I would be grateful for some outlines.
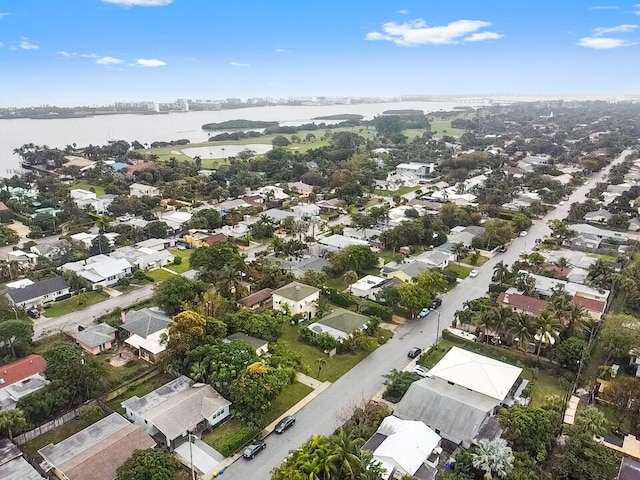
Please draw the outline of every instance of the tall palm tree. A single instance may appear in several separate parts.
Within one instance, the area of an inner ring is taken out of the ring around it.
[[[364,466],[361,462],[360,448],[364,440],[354,437],[353,433],[348,435],[342,427],[338,432],[330,437],[330,440],[335,447],[335,451],[330,458],[332,462],[342,471],[342,478],[354,478]]]
[[[345,282],[349,287],[349,293],[351,293],[352,285],[353,283],[357,282],[358,278],[358,276],[356,272],[352,270],[348,270],[350,271],[345,272],[343,276],[343,279]]]
[[[586,326],[586,322],[591,318],[585,308],[577,304],[572,303],[567,310],[562,320],[566,329],[566,333],[568,337],[572,337],[578,332],[584,331]]]
[[[517,338],[519,349],[526,352],[526,347],[533,337],[535,330],[535,326],[533,317],[525,313],[521,312],[514,315],[511,319],[508,332],[512,338]]]
[[[460,262],[461,258],[463,257],[467,250],[467,247],[462,243],[457,243],[453,245],[452,250],[455,256],[457,262]]]
[[[555,263],[558,268],[560,268],[560,273],[563,277],[564,275],[564,270],[570,265],[568,261],[565,257],[560,257]]]
[[[510,309],[499,306],[489,309],[483,316],[485,328],[485,334],[487,326],[497,333],[498,337],[502,337],[502,334],[507,331],[511,320],[514,316],[514,312]]]
[[[559,334],[561,327],[560,321],[549,311],[542,311],[535,319],[537,343],[538,342],[536,358],[539,358],[541,351],[542,343],[551,344],[553,340],[554,342],[559,338]]]
[[[509,279],[511,273],[508,266],[503,261],[499,261],[494,267],[492,280],[497,283],[501,284],[506,283]]]

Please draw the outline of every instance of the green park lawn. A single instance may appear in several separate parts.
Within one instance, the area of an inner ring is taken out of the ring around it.
[[[431,131],[436,134],[441,135],[448,135],[454,137],[459,137],[466,132],[465,131],[457,128],[452,127],[451,120],[443,119],[439,118],[435,118],[430,120],[431,127]]]
[[[46,307],[44,314],[47,318],[53,318],[68,314],[78,310],[84,309],[90,306],[103,301],[108,298],[108,297],[101,293],[92,291],[92,292],[85,292],[85,302],[82,304],[78,304],[78,298],[75,296],[61,301],[55,302]]]
[[[466,278],[473,269],[456,263],[450,263],[445,269],[445,271],[453,274],[462,279]]]
[[[322,381],[327,381],[334,382],[365,358],[369,352],[361,352],[357,354],[338,354],[331,358],[327,357],[322,351],[314,346],[303,343],[299,338],[299,330],[300,326],[292,325],[288,325],[283,334],[278,341],[286,342],[289,349],[293,352],[302,356],[304,365],[308,367],[308,375]],[[319,358],[325,358],[327,363],[323,366],[319,376],[315,360]]]
[[[146,272],[146,275],[150,278],[155,282],[160,282],[174,276],[173,274],[165,270],[161,269],[158,269]]]
[[[170,252],[177,258],[181,258],[182,262],[178,265],[175,264],[167,266],[167,268],[177,273],[183,273],[190,270],[190,258],[194,250],[187,250],[171,249]]]
[[[91,184],[85,181],[81,181],[77,183],[68,188],[71,190],[72,189],[82,189],[90,191],[93,189],[98,197],[104,196],[105,195],[105,191],[103,187],[101,186]]]

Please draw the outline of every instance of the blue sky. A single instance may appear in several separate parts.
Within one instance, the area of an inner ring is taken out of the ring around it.
[[[322,2],[239,0],[0,0],[0,105],[91,104],[140,99],[167,101],[177,98],[206,98],[320,95],[477,94],[613,94],[638,93],[640,82],[640,3],[601,0],[326,0]]]

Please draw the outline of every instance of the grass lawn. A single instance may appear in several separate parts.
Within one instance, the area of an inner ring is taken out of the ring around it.
[[[389,250],[384,250],[377,255],[384,260],[385,264],[394,261],[395,257],[402,254],[400,254]]]
[[[98,292],[91,291],[93,292],[86,292],[86,301],[80,306],[77,302],[77,297],[72,297],[61,301],[55,302],[46,307],[44,314],[47,318],[53,318],[68,314],[88,307],[98,303],[108,298],[108,297]]]
[[[114,289],[123,293],[127,293],[132,291],[136,289],[138,287],[133,285],[129,285],[127,286],[119,286],[113,287]]]
[[[290,350],[302,356],[304,364],[308,367],[308,375],[322,381],[327,381],[334,382],[357,364],[369,354],[365,352],[355,354],[340,354],[336,355],[332,358],[328,358],[322,351],[315,347],[302,342],[299,338],[299,326],[293,325],[288,325],[279,340],[286,342]],[[317,366],[315,362],[317,358],[325,358],[327,362],[322,368],[319,377]]]
[[[342,275],[341,275],[337,277],[327,277],[325,284],[329,287],[334,288],[342,292],[348,288],[348,285],[344,280]]]
[[[482,255],[480,255],[476,261],[475,265],[471,262],[471,255],[467,255],[467,256],[460,260],[460,262],[469,265],[474,265],[474,266],[478,267],[484,265],[489,259],[489,258]]]
[[[158,269],[146,272],[146,275],[151,278],[152,278],[154,282],[159,282],[165,280],[174,276],[173,274],[165,270],[161,269]]]
[[[465,266],[459,265],[456,263],[450,263],[445,269],[445,271],[453,274],[462,279],[466,278],[473,269]]]
[[[189,250],[171,249],[170,252],[177,258],[182,258],[182,263],[178,265],[171,265],[167,266],[167,268],[177,273],[183,273],[190,270],[190,258],[194,250]]]
[[[112,352],[104,352],[94,357],[99,361],[104,364],[105,368],[108,373],[108,380],[110,385],[114,388],[118,387],[135,377],[153,367],[154,366],[141,359],[136,359],[121,367],[114,367],[109,364],[109,362],[113,354]]]
[[[104,196],[105,195],[105,191],[103,187],[101,186],[95,185],[84,181],[81,181],[77,183],[68,188],[73,189],[82,189],[90,191],[93,189],[98,197]]]
[[[283,389],[279,396],[273,401],[270,409],[265,416],[265,424],[267,425],[271,423],[314,390],[310,387],[298,382],[294,382]]]
[[[393,197],[397,195],[401,196],[413,191],[417,190],[421,188],[420,186],[410,187],[400,187],[397,191],[378,190],[374,190],[374,194],[381,196],[389,197]]]
[[[111,408],[124,415],[125,411],[120,404],[126,400],[134,396],[142,397],[143,396],[174,379],[174,377],[168,374],[162,374],[157,375],[138,385],[131,387],[123,394],[109,401],[108,404]]]
[[[451,120],[438,118],[430,119],[431,131],[436,134],[443,135],[448,135],[454,137],[459,137],[466,132],[465,131],[457,128],[452,127]]]
[[[420,357],[417,363],[424,367],[429,369],[433,368],[450,349],[453,345],[446,341],[442,341],[437,344],[432,346],[428,351],[423,353]]]
[[[56,444],[66,439],[90,425],[91,423],[78,419],[74,419],[57,428],[42,435],[23,445],[24,450],[28,453],[30,457],[39,463],[44,459],[36,452],[40,449],[50,444]]]
[[[566,392],[559,383],[557,377],[554,376],[544,371],[540,370],[536,373],[536,377],[532,381],[533,375],[531,368],[525,368],[523,372],[523,377],[531,381],[531,406],[537,407],[543,404],[545,398],[551,395],[559,395],[562,397]]]
[[[70,338],[61,333],[54,335],[41,339],[33,343],[31,348],[30,353],[41,355],[46,351],[52,346],[58,343],[63,342],[70,342]]]

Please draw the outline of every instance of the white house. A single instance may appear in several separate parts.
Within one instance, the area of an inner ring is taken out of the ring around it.
[[[156,196],[160,196],[160,190],[156,187],[143,184],[139,183],[134,183],[129,186],[130,191],[130,195],[138,197],[147,196],[153,197]]]
[[[301,204],[291,207],[291,209],[295,214],[297,218],[307,219],[316,216],[320,216],[320,207],[314,204]]]
[[[160,250],[160,251],[149,248],[143,247],[124,246],[117,249],[109,255],[111,258],[127,260],[130,264],[139,268],[142,270],[153,270],[173,263],[175,257],[169,250]]]
[[[192,213],[188,212],[179,211],[175,211],[163,216],[160,219],[160,221],[164,222],[172,229],[174,233],[181,231],[183,224],[189,221],[192,217]]]
[[[258,193],[266,197],[267,199],[272,198],[275,200],[280,201],[285,200],[291,197],[286,193],[285,193],[283,188],[276,186],[266,186],[258,189]]]
[[[330,251],[339,251],[344,249],[350,246],[361,245],[365,246],[369,245],[367,241],[350,238],[339,234],[335,234],[328,237],[324,237],[318,240],[318,243]]]
[[[92,242],[100,234],[92,233],[86,233],[82,232],[75,234],[69,236],[73,241],[81,242],[88,250],[91,246]],[[109,245],[113,246],[117,237],[120,235],[114,232],[108,232],[108,233],[101,234],[106,237],[109,243]]]
[[[274,291],[272,297],[273,309],[277,311],[281,311],[287,308],[292,315],[300,315],[310,320],[316,314],[317,308],[317,304],[320,294],[320,289],[294,281]]]
[[[121,315],[122,321],[121,328],[129,333],[129,337],[124,342],[135,351],[138,357],[151,363],[155,363],[159,358],[160,354],[166,350],[166,343],[162,340],[169,335],[168,329],[173,320],[167,316],[160,310],[156,308],[144,308],[136,311],[130,311]]]
[[[366,298],[374,301],[376,298],[375,294],[379,291],[381,286],[388,281],[387,279],[372,275],[366,275],[354,283],[349,286],[349,290],[352,295],[362,298]]]
[[[416,181],[420,179],[424,178],[435,171],[436,164],[434,163],[408,162],[410,163],[401,163],[396,166],[395,174],[400,175],[412,179]]]
[[[324,334],[329,335],[339,342],[346,340],[355,333],[366,329],[370,320],[369,317],[344,309],[340,308],[335,310],[321,319],[309,324],[308,328],[315,337]]]
[[[185,376],[181,376],[168,383],[141,398],[134,396],[122,403],[128,419],[134,423],[141,426],[152,436],[166,446],[172,451],[187,439],[189,433],[199,428],[215,427],[229,416],[231,403],[223,397],[208,384],[197,383]]]
[[[96,213],[101,214],[106,213],[109,206],[113,201],[114,197],[110,195],[99,198],[95,192],[82,189],[71,189],[70,194],[71,198],[78,207],[85,209],[90,206],[94,209]]]
[[[9,283],[7,286],[6,295],[10,302],[13,306],[26,309],[42,307],[44,305],[70,295],[70,287],[64,278],[58,276],[47,279],[38,282],[34,282],[25,280],[21,281],[20,286],[16,288],[11,288]]]
[[[372,452],[374,459],[378,461],[385,470],[383,476],[384,480],[391,478],[405,478],[405,476],[413,476],[419,478],[434,478],[436,473],[442,448],[440,447],[441,437],[421,421],[403,420],[395,416],[388,416],[382,422],[373,436],[361,447]]]
[[[570,229],[578,234],[588,234],[598,238],[602,240],[606,240],[608,241],[613,240],[620,243],[628,242],[628,238],[627,234],[615,231],[612,231],[586,224],[572,224],[568,226]]]
[[[63,271],[73,271],[90,282],[95,290],[98,286],[107,287],[112,286],[132,272],[132,266],[126,259],[118,259],[112,258],[106,255],[97,255],[81,261],[66,263],[59,268]]]

